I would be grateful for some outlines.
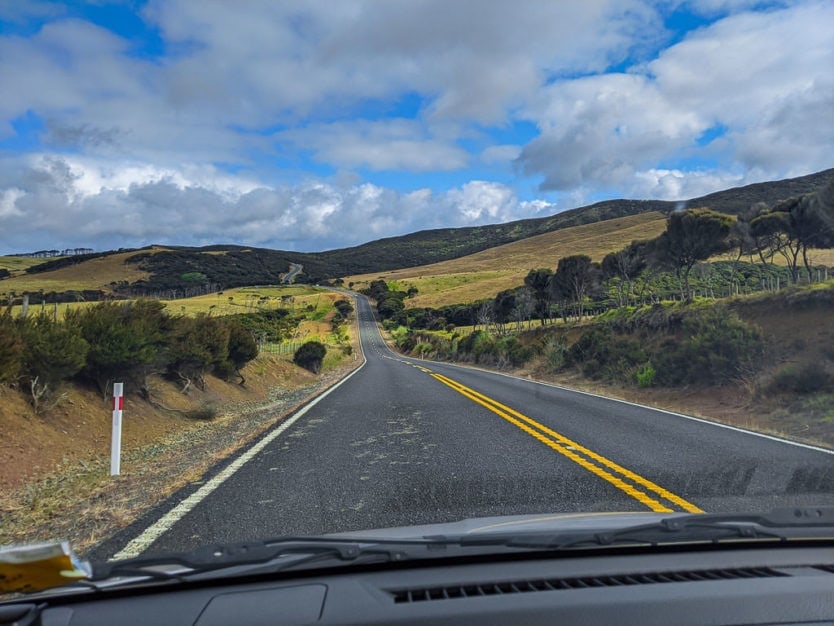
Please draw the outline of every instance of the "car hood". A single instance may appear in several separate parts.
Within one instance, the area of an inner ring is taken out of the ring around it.
[[[612,530],[644,524],[648,524],[677,517],[689,517],[690,513],[614,512],[603,512],[599,513],[569,513],[535,514],[470,518],[452,522],[335,533],[326,536],[357,540],[387,539],[419,539],[438,536],[484,536],[492,534],[537,533],[606,530]]]

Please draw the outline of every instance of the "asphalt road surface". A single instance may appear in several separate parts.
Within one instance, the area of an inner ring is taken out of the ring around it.
[[[834,455],[828,452],[656,410],[480,370],[401,357],[385,347],[366,299],[358,298],[358,313],[366,364],[313,405],[283,422],[271,435],[208,482],[180,493],[107,549],[119,557],[193,549],[201,545],[293,534],[316,534],[458,520],[469,517],[534,513],[606,511],[766,511],[779,506],[834,505]]]

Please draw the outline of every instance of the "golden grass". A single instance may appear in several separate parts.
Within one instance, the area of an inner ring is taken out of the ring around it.
[[[0,256],[0,269],[7,269],[13,276],[24,272],[28,268],[61,257],[41,258],[21,256]]]
[[[398,282],[405,290],[410,284],[418,288],[420,294],[406,301],[408,307],[431,306],[469,302],[495,296],[499,291],[520,285],[530,269],[544,267],[555,270],[559,258],[576,254],[586,254],[596,261],[600,261],[607,253],[621,249],[634,240],[655,238],[665,229],[665,216],[656,211],[551,232],[485,250],[469,256],[428,265],[375,274],[358,275],[346,278],[346,282],[353,282],[356,290],[376,279]]]
[[[288,308],[300,311],[310,304],[325,312],[339,296],[322,288],[303,285],[293,285],[291,286],[245,287],[229,289],[220,292],[176,300],[162,300],[170,312],[177,314],[194,315],[198,313],[210,313],[220,315],[227,315],[250,312],[262,309]]]
[[[110,283],[122,281],[132,282],[148,278],[148,273],[139,270],[135,264],[126,264],[124,260],[138,253],[135,250],[130,252],[118,253],[85,261],[76,265],[38,274],[22,274],[0,281],[0,293],[9,293],[36,292],[42,289],[45,293],[81,290],[101,290],[111,292]],[[150,251],[158,251],[162,248]]]

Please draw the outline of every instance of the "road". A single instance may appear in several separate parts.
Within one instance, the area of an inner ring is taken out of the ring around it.
[[[357,311],[366,363],[340,385],[287,421],[254,449],[207,483],[177,495],[147,519],[133,537],[124,537],[109,551],[122,558],[138,554],[187,550],[205,544],[290,534],[311,534],[448,521],[469,517],[511,514],[590,511],[765,511],[777,506],[834,504],[834,456],[828,452],[656,410],[475,369],[405,358],[390,351],[383,342],[366,299],[359,298]]]
[[[290,263],[290,271],[282,278],[281,283],[284,284],[291,284],[295,278],[303,269],[303,265],[300,264]]]

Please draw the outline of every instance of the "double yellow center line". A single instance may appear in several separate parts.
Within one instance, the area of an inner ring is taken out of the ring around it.
[[[702,509],[651,481],[629,470],[532,419],[493,399],[448,377],[433,372],[423,367],[417,366],[437,380],[504,419],[550,448],[606,481],[655,512],[676,512],[675,508],[692,513],[703,513]]]

